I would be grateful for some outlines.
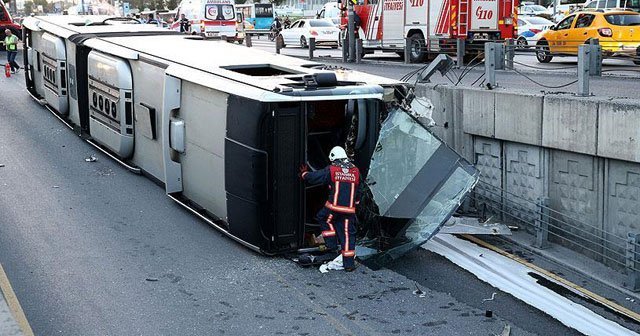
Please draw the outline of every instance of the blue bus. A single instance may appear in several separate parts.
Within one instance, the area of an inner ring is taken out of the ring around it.
[[[240,4],[236,5],[236,11],[241,12],[246,21],[250,22],[254,27],[254,29],[270,29],[271,26],[274,20],[274,15],[273,4],[267,3],[255,3],[253,4]]]

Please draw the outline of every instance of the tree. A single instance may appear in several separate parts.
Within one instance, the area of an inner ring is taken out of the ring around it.
[[[172,10],[177,8],[178,4],[178,0],[166,0],[166,5],[167,9]]]
[[[31,1],[25,1],[24,6],[24,12],[28,15],[32,13],[34,8],[34,3]]]

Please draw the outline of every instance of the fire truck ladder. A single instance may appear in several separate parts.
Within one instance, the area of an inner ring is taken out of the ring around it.
[[[468,20],[469,4],[469,0],[459,0],[458,3],[458,37],[466,37],[468,30]]]

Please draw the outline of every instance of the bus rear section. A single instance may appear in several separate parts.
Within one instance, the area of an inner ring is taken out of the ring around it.
[[[237,38],[236,23],[236,13],[233,0],[207,0],[203,2],[204,10],[203,18],[201,21],[201,32],[205,37],[216,38],[223,38],[229,40],[234,40]]]

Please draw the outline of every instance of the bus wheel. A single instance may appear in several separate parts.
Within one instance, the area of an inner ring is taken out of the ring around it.
[[[421,33],[413,33],[410,37],[411,48],[410,59],[410,63],[419,63],[424,61],[425,55],[425,51],[426,47],[425,40]]]

